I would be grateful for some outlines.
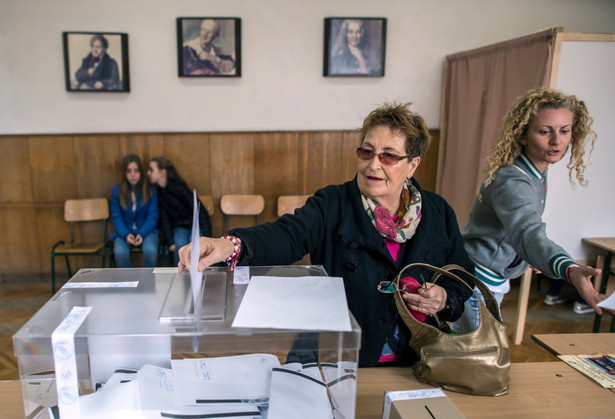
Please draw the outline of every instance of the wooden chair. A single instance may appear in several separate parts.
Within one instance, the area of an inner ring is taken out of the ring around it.
[[[277,208],[277,212],[278,218],[285,214],[293,214],[295,209],[303,206],[307,200],[311,195],[283,195],[278,197]],[[294,263],[296,265],[311,265],[310,254],[306,254],[301,260]]]
[[[229,228],[229,215],[257,215],[257,224],[260,224],[260,215],[264,209],[264,197],[259,194],[235,194],[237,195],[228,194],[221,197],[220,205],[221,211],[225,217],[225,232],[228,232]]]
[[[87,255],[98,255],[102,257],[102,267],[105,267],[107,240],[107,221],[109,217],[109,207],[107,198],[96,198],[94,199],[74,199],[65,201],[64,210],[64,220],[70,224],[70,243],[66,244],[63,240],[57,242],[51,247],[52,294],[55,294],[55,257],[64,255],[68,271],[69,279],[72,275],[68,256]],[[75,224],[81,222],[89,222],[92,221],[102,221],[102,233],[101,240],[92,242],[75,242]]]
[[[277,213],[278,217],[279,217],[285,214],[292,214],[296,208],[302,207],[311,195],[283,195],[278,197],[277,206]]]
[[[214,209],[213,200],[211,195],[200,195],[199,198],[201,202],[207,211],[208,215],[211,217],[214,213]]]

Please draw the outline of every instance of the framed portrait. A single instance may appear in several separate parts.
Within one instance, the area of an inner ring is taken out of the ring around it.
[[[179,77],[241,77],[241,18],[215,17],[179,17],[177,21],[178,67]]]
[[[77,32],[63,32],[63,41],[65,76],[66,90],[74,92],[130,92],[128,56],[128,35],[124,33]]]
[[[385,65],[386,18],[325,18],[324,47],[324,76],[367,77],[383,77]]]

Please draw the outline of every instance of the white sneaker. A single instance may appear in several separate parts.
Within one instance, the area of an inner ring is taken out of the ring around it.
[[[578,302],[574,302],[573,308],[573,312],[577,314],[585,314],[590,313],[594,311],[592,307],[591,307],[587,304],[582,304]]]
[[[543,302],[545,304],[550,306],[560,304],[566,302],[566,299],[561,296],[562,295],[552,296],[547,294]]]

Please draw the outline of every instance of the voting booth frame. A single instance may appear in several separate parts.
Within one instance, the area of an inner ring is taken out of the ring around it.
[[[81,269],[13,337],[14,352],[18,362],[25,416],[45,418],[66,412],[73,417],[88,417],[94,412],[101,416],[138,409],[150,413],[193,414],[254,412],[254,417],[283,417],[294,393],[304,400],[310,393],[312,409],[329,409],[334,417],[353,418],[355,414],[357,369],[362,331],[349,311],[346,330],[280,328],[274,324],[263,327],[233,327],[234,321],[250,283],[249,278],[262,277],[297,279],[296,284],[325,277],[333,283],[342,278],[330,278],[321,266],[247,266],[236,273],[225,267],[208,268],[203,273],[202,307],[194,311],[189,272],[180,273],[174,268]],[[291,391],[295,385],[302,391]]]

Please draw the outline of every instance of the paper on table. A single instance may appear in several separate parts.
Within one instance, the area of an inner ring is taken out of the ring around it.
[[[351,331],[349,313],[342,278],[336,277],[314,277],[310,276],[296,277],[255,276],[251,279],[231,327],[264,328],[311,330]]]
[[[599,307],[604,308],[608,310],[615,311],[615,292],[613,292],[608,298],[604,300],[599,303],[598,304]]]
[[[193,199],[194,203],[193,210],[193,216],[191,245],[190,275],[193,300],[194,313],[197,314],[197,309],[199,305],[197,305],[197,299],[200,292],[202,279],[202,273],[198,271],[198,265],[200,250],[199,240],[200,236],[199,232],[200,230],[198,212],[199,211],[196,190],[193,190]]]

